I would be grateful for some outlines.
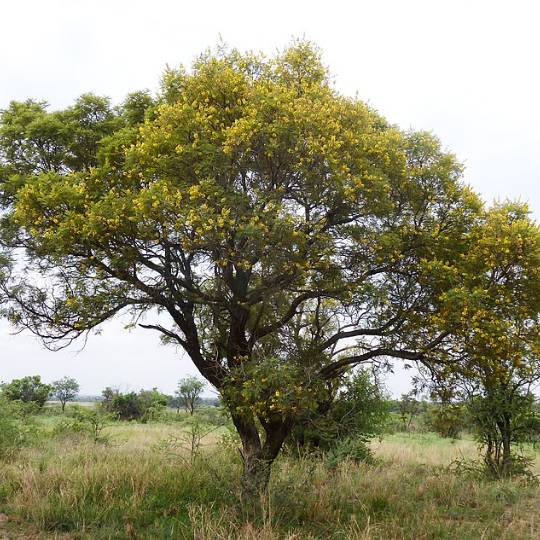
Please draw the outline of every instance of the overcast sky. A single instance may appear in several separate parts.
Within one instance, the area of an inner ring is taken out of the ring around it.
[[[290,43],[292,37],[303,37],[319,45],[340,93],[358,96],[399,127],[432,131],[466,166],[465,180],[489,202],[496,198],[528,201],[535,217],[540,217],[539,160],[540,135],[539,8],[534,0],[370,0],[299,1],[209,0],[203,2],[163,0],[0,0],[0,109],[7,107],[10,101],[31,98],[48,101],[52,109],[68,107],[79,94],[92,91],[120,103],[128,92],[144,89],[156,90],[165,66],[190,65],[195,56],[222,40],[241,50],[262,51],[270,56]],[[161,346],[157,335],[145,330],[124,331],[120,323],[108,324],[100,336],[91,336],[82,352],[82,344],[57,353],[46,352],[30,334],[13,335],[6,323],[0,323],[0,382],[38,373],[48,382],[66,375],[77,378],[85,394],[99,394],[106,385],[117,385],[128,391],[154,387],[171,394],[181,377],[196,371],[178,351]],[[407,375],[401,374],[387,381],[397,395],[406,389]]]

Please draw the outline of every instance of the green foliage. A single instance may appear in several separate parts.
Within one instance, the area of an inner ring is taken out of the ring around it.
[[[457,439],[461,437],[462,430],[465,428],[467,420],[465,407],[462,404],[443,402],[435,404],[430,408],[428,424],[429,428],[443,438],[448,438]]]
[[[16,415],[10,402],[6,400],[4,396],[0,395],[0,459],[4,459],[10,456],[20,445],[22,441],[20,425],[17,421]]]
[[[344,462],[349,461],[358,463],[362,462],[372,464],[376,462],[372,451],[369,447],[366,440],[361,437],[352,438],[346,437],[335,442],[324,454],[324,463],[329,469],[334,469]]]
[[[367,369],[359,368],[347,376],[331,409],[331,415],[341,431],[340,437],[360,434],[368,436],[372,436],[382,432],[390,411],[390,402],[383,384],[375,375],[373,371]]]
[[[97,165],[97,154],[101,141],[122,126],[122,119],[113,112],[108,99],[89,93],[79,97],[73,106],[61,111],[47,112],[48,103],[29,99],[24,102],[11,102],[8,108],[2,111],[2,124],[0,130],[0,144],[4,158],[4,169],[7,174],[38,174],[48,171],[62,173],[86,170]]]
[[[65,410],[65,406],[68,401],[73,401],[77,395],[80,389],[79,385],[75,379],[65,376],[57,381],[53,381],[50,395],[54,397],[60,401],[63,412]]]
[[[397,409],[402,425],[403,431],[410,432],[413,421],[420,415],[424,408],[424,404],[418,400],[416,392],[413,390],[407,393],[402,394],[401,398],[397,403]]]
[[[444,401],[454,397],[472,402],[472,412],[477,426],[486,465],[495,477],[512,474],[515,448],[520,439],[521,420],[527,408],[527,390],[540,379],[540,230],[530,217],[528,207],[520,203],[505,202],[496,204],[484,213],[479,226],[470,231],[470,239],[475,248],[468,257],[463,257],[463,280],[459,287],[455,287],[442,295],[447,306],[444,324],[451,318],[458,323],[448,340],[450,347],[446,356],[425,370],[428,378],[433,381],[434,389]]]
[[[370,370],[364,369],[357,369],[343,378],[341,385],[334,398],[330,396],[325,408],[316,409],[301,417],[294,428],[288,441],[288,446],[304,451],[329,451],[333,457],[345,456],[347,448],[353,449],[353,459],[355,454],[367,456],[370,452],[365,443],[369,438],[383,431],[389,417],[390,409],[390,402],[381,383],[377,381]]]
[[[77,422],[70,427],[76,432],[87,431],[91,434],[94,443],[102,442],[106,442],[107,438],[102,435],[103,429],[116,417],[106,410],[100,402],[91,407],[84,407],[76,406],[76,407],[73,413],[76,421]]]
[[[158,418],[167,404],[169,398],[155,388],[151,390],[141,390],[137,393],[134,392],[124,393],[107,388],[103,391],[104,399],[103,406],[107,412],[112,414],[121,420],[135,420],[145,422]]]
[[[142,413],[140,418],[143,422],[152,421],[159,419],[164,410],[168,401],[168,397],[156,388],[149,390],[140,390],[137,396],[139,407]]]
[[[20,401],[26,404],[35,404],[38,408],[42,408],[48,398],[51,391],[51,386],[41,382],[41,377],[37,375],[35,376],[29,376],[19,379],[15,379],[8,383],[1,383],[2,394],[9,401]]]
[[[528,474],[530,461],[519,452],[522,444],[531,441],[540,434],[540,416],[537,410],[535,396],[531,393],[516,388],[512,393],[503,387],[493,388],[484,395],[471,397],[468,404],[469,413],[473,423],[477,440],[484,453],[483,458],[488,473],[495,478],[501,478],[516,475]]]
[[[298,418],[314,410],[317,406],[317,402],[326,399],[328,394],[328,387],[322,379],[315,376],[309,377],[297,366],[292,363],[288,363],[279,358],[269,358],[256,362],[244,363],[232,372],[222,391],[223,398],[231,411],[244,418],[251,418],[255,415],[262,420],[269,421],[291,417]]]
[[[182,406],[184,406],[191,416],[194,414],[195,408],[201,394],[206,386],[205,383],[196,377],[191,376],[183,378],[179,381],[178,386],[175,392],[175,396],[178,404],[177,411]]]

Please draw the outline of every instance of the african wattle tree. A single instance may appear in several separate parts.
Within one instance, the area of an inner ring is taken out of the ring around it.
[[[471,230],[470,241],[473,248],[463,260],[459,285],[445,291],[441,298],[447,307],[439,312],[437,324],[444,320],[444,325],[454,327],[450,346],[446,348],[444,356],[434,350],[422,371],[436,392],[448,399],[453,397],[469,402],[473,419],[476,423],[487,469],[494,476],[505,477],[520,469],[511,450],[531,434],[532,388],[540,378],[540,230],[531,219],[526,205],[506,202],[486,211],[479,226]]]
[[[167,70],[157,99],[142,93],[133,94],[116,110],[104,99],[88,94],[64,111],[48,112],[46,104],[34,101],[13,104],[1,114],[0,142],[2,193],[5,207],[4,245],[24,254],[29,273],[19,263],[4,288],[10,297],[9,314],[14,324],[30,329],[50,347],[61,347],[120,313],[131,312],[134,323],[161,333],[164,339],[182,348],[204,378],[221,393],[241,440],[245,483],[247,489],[266,485],[271,465],[299,414],[331,400],[331,383],[350,367],[369,360],[396,358],[424,362],[444,352],[456,320],[438,316],[448,305],[444,292],[456,286],[463,254],[468,253],[469,234],[481,218],[481,202],[461,181],[461,167],[431,134],[399,131],[361,101],[338,94],[314,47],[299,41],[272,59],[225,50],[200,56],[191,69]]]

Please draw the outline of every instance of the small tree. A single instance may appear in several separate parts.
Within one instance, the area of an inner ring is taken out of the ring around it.
[[[416,391],[410,391],[410,392],[402,394],[401,398],[398,402],[398,413],[403,425],[403,430],[410,433],[411,425],[414,419],[420,414],[422,407],[421,402],[416,399]]]
[[[88,426],[88,431],[91,433],[94,443],[100,442],[104,442],[108,439],[102,436],[102,431],[113,418],[113,415],[107,411],[102,403],[95,403],[93,407],[77,407],[75,411],[75,418],[84,425]]]
[[[520,453],[521,445],[537,436],[540,431],[540,417],[535,409],[535,397],[531,392],[520,388],[515,388],[511,391],[499,385],[499,387],[490,389],[482,395],[472,396],[469,401],[468,408],[478,443],[483,450],[483,460],[488,473],[495,478],[505,477],[517,474],[526,474],[528,470],[529,460]]]
[[[166,395],[161,393],[155,387],[151,390],[140,390],[139,393],[133,392],[125,393],[107,388],[103,392],[105,399],[103,406],[107,412],[114,414],[121,420],[141,420],[146,421],[155,415],[157,411],[165,407],[168,399]]]
[[[530,389],[540,381],[540,230],[528,216],[529,211],[526,205],[506,202],[495,206],[484,215],[481,227],[476,228],[471,235],[471,244],[476,247],[464,260],[463,274],[467,276],[463,284],[441,295],[441,300],[447,307],[437,324],[457,324],[452,337],[452,346],[444,359],[433,354],[434,361],[425,375],[433,381],[437,394],[445,401],[453,397],[469,402],[487,469],[495,477],[505,477],[524,471],[522,458],[513,451],[522,441],[523,420],[532,410]]]
[[[53,381],[52,385],[51,396],[55,397],[61,404],[62,412],[64,412],[66,403],[69,401],[73,401],[77,395],[80,389],[79,385],[75,379],[65,376],[58,381]]]
[[[42,382],[40,375],[29,376],[19,379],[15,379],[8,383],[2,383],[1,386],[3,395],[10,401],[20,401],[24,403],[34,403],[40,408],[42,408],[46,401],[51,391],[51,386]]]
[[[102,391],[103,401],[103,406],[107,412],[112,412],[112,404],[115,397],[120,394],[120,390],[117,388],[107,387]]]
[[[460,438],[462,430],[465,426],[465,410],[463,405],[459,403],[445,402],[435,404],[430,410],[428,422],[431,429],[437,433],[440,437],[456,439]]]
[[[174,394],[178,399],[178,404],[184,406],[189,414],[193,415],[197,402],[205,387],[205,383],[196,377],[190,376],[181,379],[178,384],[178,387]]]

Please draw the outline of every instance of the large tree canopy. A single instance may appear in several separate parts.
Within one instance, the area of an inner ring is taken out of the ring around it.
[[[460,180],[462,168],[431,134],[400,131],[359,100],[341,96],[333,88],[316,49],[300,41],[272,59],[225,50],[202,55],[191,68],[166,71],[160,95],[154,101],[145,93],[132,94],[121,107],[113,109],[107,100],[86,94],[66,111],[50,112],[39,102],[12,103],[3,113],[0,134],[1,175],[5,205],[4,245],[23,251],[30,273],[17,272],[7,284],[12,321],[37,333],[49,347],[61,347],[119,313],[131,311],[134,321],[160,332],[165,340],[183,348],[203,376],[223,394],[242,441],[246,476],[264,476],[301,409],[318,406],[345,368],[372,359],[400,358],[415,361],[443,361],[453,329],[464,321],[447,315],[455,299],[446,292],[461,285],[472,230],[483,220],[480,200]],[[264,431],[261,439],[256,419]]]

